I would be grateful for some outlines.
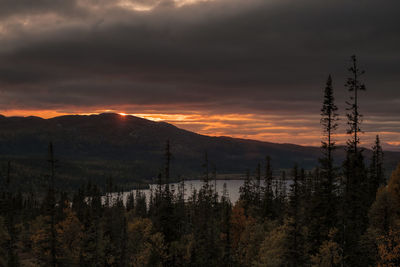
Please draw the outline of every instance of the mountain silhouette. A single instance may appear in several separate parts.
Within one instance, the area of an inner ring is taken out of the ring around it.
[[[258,162],[262,163],[267,155],[271,157],[274,170],[291,168],[295,163],[306,169],[314,168],[318,163],[318,159],[321,155],[321,148],[288,144],[282,144],[227,137],[214,137],[202,135],[178,128],[168,123],[152,121],[132,116],[123,116],[112,113],[104,113],[97,115],[73,115],[61,116],[49,119],[44,119],[37,117],[5,117],[0,115],[0,154],[2,162],[12,160],[16,165],[29,170],[32,176],[39,176],[46,172],[47,147],[49,142],[53,142],[58,163],[59,176],[67,177],[71,180],[78,181],[85,179],[100,179],[99,177],[113,176],[126,183],[130,183],[134,181],[151,181],[163,168],[164,161],[163,157],[166,140],[170,140],[172,156],[172,177],[176,178],[180,175],[192,178],[201,175],[204,154],[207,150],[210,163],[215,166],[218,173],[244,173],[246,169],[255,169]],[[400,152],[385,152],[385,165],[387,172],[391,171],[400,160]],[[339,147],[335,153],[335,164],[341,164],[345,156],[343,147]],[[366,148],[365,155],[369,159],[371,151]]]

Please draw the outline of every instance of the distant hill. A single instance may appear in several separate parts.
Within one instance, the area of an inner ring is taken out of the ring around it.
[[[151,181],[163,168],[163,158],[165,143],[168,138],[171,142],[172,162],[172,174],[175,178],[179,175],[194,177],[202,172],[201,167],[206,150],[210,161],[215,165],[218,173],[242,173],[247,169],[254,169],[259,161],[263,163],[266,155],[271,156],[274,169],[283,169],[290,168],[296,163],[305,168],[310,169],[316,166],[321,153],[320,148],[287,144],[281,144],[226,137],[212,137],[198,134],[178,128],[165,122],[156,122],[132,116],[125,116],[109,113],[96,115],[80,115],[62,116],[49,119],[44,119],[36,117],[5,117],[0,115],[0,154],[4,175],[5,161],[12,160],[14,166],[13,170],[16,176],[26,176],[25,183],[36,177],[44,177],[46,170],[47,148],[49,141],[53,142],[58,163],[57,171],[60,183],[67,185],[74,185],[87,179],[102,180],[111,175],[120,182],[126,184],[137,182]],[[385,166],[387,171],[391,171],[400,160],[400,152],[385,152]],[[339,148],[335,155],[335,161],[339,164],[344,158],[344,148]],[[372,151],[366,150],[365,155],[368,160]]]

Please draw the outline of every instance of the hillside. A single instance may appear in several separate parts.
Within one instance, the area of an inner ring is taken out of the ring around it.
[[[315,166],[321,150],[316,147],[308,147],[290,144],[280,144],[225,137],[215,137],[205,136],[181,129],[164,122],[156,122],[131,116],[123,116],[116,114],[106,113],[98,115],[80,115],[62,116],[49,119],[44,119],[36,117],[0,117],[0,154],[4,171],[5,161],[11,160],[18,167],[13,169],[18,176],[28,172],[31,177],[45,176],[46,170],[47,147],[50,140],[54,143],[56,157],[58,161],[58,166],[57,170],[59,177],[65,178],[62,183],[68,184],[75,184],[87,179],[102,180],[109,176],[113,176],[122,183],[127,184],[138,181],[150,181],[162,170],[164,149],[166,140],[170,140],[171,144],[173,176],[183,175],[192,177],[200,174],[205,150],[207,151],[211,162],[216,165],[218,173],[243,173],[247,168],[254,169],[258,162],[263,162],[266,155],[271,156],[274,169],[290,168],[296,163],[309,170]],[[400,160],[400,152],[385,152],[386,170],[390,171]],[[342,162],[344,154],[343,148],[339,148],[335,156],[337,162]],[[370,151],[366,150],[365,157],[369,158]]]

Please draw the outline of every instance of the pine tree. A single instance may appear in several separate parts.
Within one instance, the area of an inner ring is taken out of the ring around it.
[[[178,225],[178,219],[175,212],[173,200],[173,193],[170,189],[170,169],[171,159],[170,142],[168,139],[166,142],[164,157],[165,162],[164,169],[164,175],[165,183],[162,187],[162,177],[160,174],[158,177],[158,182],[151,210],[149,212],[155,228],[158,232],[162,233],[164,239],[166,243],[166,249],[170,249],[170,244],[177,239],[178,235],[179,226]],[[167,264],[172,264],[168,262]]]
[[[293,180],[290,189],[287,218],[288,229],[287,238],[288,251],[287,252],[286,259],[288,262],[288,266],[301,266],[305,263],[304,250],[304,240],[302,231],[301,216],[300,212],[301,210],[300,202],[301,204],[300,185],[299,181],[300,179],[300,174],[297,167],[299,166],[295,165],[292,171],[292,178]]]
[[[16,251],[17,247],[17,233],[15,225],[16,223],[16,215],[18,208],[16,204],[15,198],[16,198],[11,188],[11,163],[9,160],[7,163],[7,172],[5,184],[5,194],[4,201],[5,221],[8,237],[6,241],[7,246],[7,266],[11,267],[15,266],[19,266],[19,259],[18,255]]]
[[[212,176],[214,183],[213,187],[214,193],[214,206],[217,207],[218,198],[217,183],[217,170],[215,164],[212,164]]]
[[[284,223],[283,222],[287,208],[286,202],[287,200],[286,171],[282,171],[280,176],[276,179],[271,181],[271,199],[272,203],[271,210],[273,215],[272,219],[277,219],[280,223]]]
[[[354,54],[351,58],[351,65],[348,69],[352,76],[348,78],[345,86],[347,87],[348,91],[354,93],[350,97],[351,102],[347,102],[348,106],[347,111],[348,124],[349,128],[348,127],[347,133],[352,135],[352,138],[348,140],[347,144],[354,154],[357,154],[358,150],[358,145],[360,141],[359,137],[359,133],[361,132],[360,126],[362,115],[359,113],[358,96],[359,91],[365,91],[366,89],[365,85],[360,81],[360,77],[366,72],[359,69],[357,63],[357,59]]]
[[[171,182],[170,179],[170,171],[171,157],[170,144],[170,140],[168,139],[166,143],[165,154],[165,180],[166,190],[170,191],[169,190],[169,183]]]
[[[79,220],[82,222],[84,218],[84,210],[87,204],[85,201],[85,199],[84,188],[80,187],[77,192],[74,193],[72,200],[72,208],[73,210],[76,214]]]
[[[245,180],[243,184],[239,189],[240,194],[239,199],[241,202],[246,216],[249,215],[249,210],[251,207],[253,197],[252,186],[252,180],[250,176],[250,172],[248,169],[246,172],[246,176]]]
[[[233,260],[231,242],[232,242],[231,237],[231,223],[232,205],[229,199],[226,183],[224,182],[222,195],[221,200],[221,226],[222,246],[223,244],[222,253],[223,251],[222,260],[222,266],[226,266],[229,267],[233,266]]]
[[[163,197],[160,211],[161,215],[161,228],[165,238],[165,242],[169,243],[176,238],[176,225],[174,216],[173,211],[173,197],[169,187],[170,179],[170,165],[171,159],[170,142],[168,139],[166,143],[165,156],[165,183]]]
[[[101,195],[99,187],[88,180],[87,185],[78,191],[78,194],[74,197],[78,200],[78,204],[73,203],[73,210],[76,210],[79,219],[82,223],[84,227],[84,234],[82,240],[82,246],[80,252],[80,265],[82,266],[99,265],[103,263],[104,254],[103,248],[103,244],[102,219],[106,206],[103,206],[101,200]]]
[[[343,199],[344,203],[343,216],[344,220],[341,228],[343,238],[342,242],[344,255],[343,259],[345,265],[355,266],[359,266],[360,253],[358,243],[362,234],[366,229],[368,221],[367,215],[368,209],[368,192],[366,176],[366,172],[362,150],[358,147],[360,140],[359,135],[361,131],[360,125],[362,116],[359,112],[358,95],[359,91],[365,91],[365,87],[359,78],[365,73],[358,68],[356,56],[352,56],[349,71],[351,75],[347,81],[346,86],[351,94],[347,110],[348,128],[347,133],[351,136],[347,142],[346,153],[346,159],[343,165],[345,188]]]
[[[146,199],[146,195],[138,189],[136,191],[135,200],[136,198],[135,207],[135,215],[143,218],[147,216],[147,210]]]
[[[57,222],[65,219],[65,215],[64,210],[69,207],[70,203],[68,198],[68,194],[65,192],[60,192],[60,197],[58,202],[56,206],[56,217],[55,219]]]
[[[255,182],[253,191],[254,193],[252,203],[254,207],[254,217],[262,217],[262,208],[261,203],[262,205],[261,198],[261,167],[260,163],[257,164]]]
[[[48,210],[50,218],[50,232],[51,230],[50,239],[50,253],[51,258],[50,261],[50,265],[54,267],[57,266],[56,249],[57,244],[56,243],[55,216],[55,200],[55,165],[56,161],[54,157],[54,151],[52,142],[50,142],[49,145],[49,160],[48,160],[50,164],[50,176],[48,196],[48,206],[49,210]]]
[[[9,238],[7,227],[3,217],[1,215],[0,217],[0,266],[5,266],[7,265],[8,251],[10,236]]]
[[[385,177],[384,178],[383,157],[383,151],[380,142],[379,136],[377,134],[374,146],[372,148],[372,157],[370,166],[369,171],[369,191],[370,201],[371,205],[374,200],[375,200],[375,196],[377,191],[379,187],[386,184]]]
[[[127,252],[127,244],[128,240],[127,231],[127,220],[125,216],[123,218],[122,234],[121,239],[121,250],[119,262],[119,266],[123,267],[127,266],[127,257],[128,259]]]
[[[204,161],[202,165],[202,166],[204,170],[203,182],[208,186],[209,180],[210,180],[209,177],[209,166],[208,153],[209,152],[205,151],[204,156]]]
[[[216,215],[215,211],[214,192],[212,186],[210,185],[209,166],[208,154],[206,152],[202,166],[204,170],[203,180],[203,184],[197,195],[197,199],[193,195],[194,203],[194,207],[193,222],[193,233],[195,241],[192,254],[192,262],[194,266],[215,266],[219,259],[221,248],[218,243],[219,239],[216,226],[219,221]]]
[[[178,186],[178,192],[175,205],[174,208],[174,215],[176,219],[177,217],[177,226],[176,224],[177,232],[177,236],[182,236],[187,233],[188,229],[187,224],[187,218],[185,202],[185,179],[182,177]]]
[[[128,212],[132,210],[134,210],[135,204],[134,194],[132,190],[128,195],[126,204],[126,208]]]
[[[335,143],[333,140],[334,131],[338,128],[338,114],[336,113],[338,109],[334,102],[333,90],[332,83],[332,79],[330,75],[329,76],[326,84],[323,106],[321,110],[321,124],[323,128],[325,138],[322,142],[323,157],[320,161],[321,165],[321,173],[323,177],[324,181],[328,187],[332,187],[335,181],[335,175],[333,165],[333,156],[332,154],[335,149]],[[334,188],[327,188],[331,190],[328,193],[332,194]]]
[[[269,217],[267,218],[273,219],[276,217],[276,213],[274,209],[275,208],[274,203],[274,197],[272,185],[273,179],[273,173],[271,165],[271,160],[269,156],[267,156],[265,160],[265,175],[264,179],[263,196],[263,213],[264,217]]]
[[[323,105],[321,111],[321,120],[320,122],[323,128],[324,138],[322,141],[322,158],[319,159],[320,167],[315,186],[315,191],[312,198],[312,206],[313,216],[310,225],[310,232],[309,237],[311,244],[311,249],[313,254],[317,253],[318,248],[321,246],[323,241],[328,239],[329,231],[336,225],[337,215],[337,206],[336,187],[335,189],[337,175],[333,163],[333,152],[336,147],[333,138],[334,132],[338,126],[338,116],[337,111],[338,109],[334,102],[334,99],[331,74],[329,75],[325,86]]]

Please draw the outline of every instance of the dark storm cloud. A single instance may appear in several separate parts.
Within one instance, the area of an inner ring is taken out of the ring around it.
[[[74,0],[67,0],[69,1],[61,0],[37,0],[33,1],[27,0],[2,0],[0,3],[0,19],[4,19],[13,16],[36,15],[46,13],[54,13],[63,14],[67,13],[72,14],[78,11],[77,6],[77,2]]]
[[[333,74],[338,102],[343,103],[348,96],[343,86],[345,79],[349,56],[355,52],[359,57],[361,66],[367,70],[365,80],[368,90],[362,98],[364,112],[387,116],[399,113],[400,34],[399,1],[286,1],[255,1],[219,0],[180,6],[172,1],[35,1],[35,6],[29,1],[14,1],[1,1],[0,8],[0,84],[2,90],[0,103],[2,108],[47,108],[67,106],[102,107],[110,105],[159,105],[164,108],[173,105],[191,106],[211,112],[244,112],[261,113],[270,111],[288,113],[294,110],[300,113],[318,113],[324,82],[329,72]],[[144,7],[155,7],[147,12],[135,11]]]

